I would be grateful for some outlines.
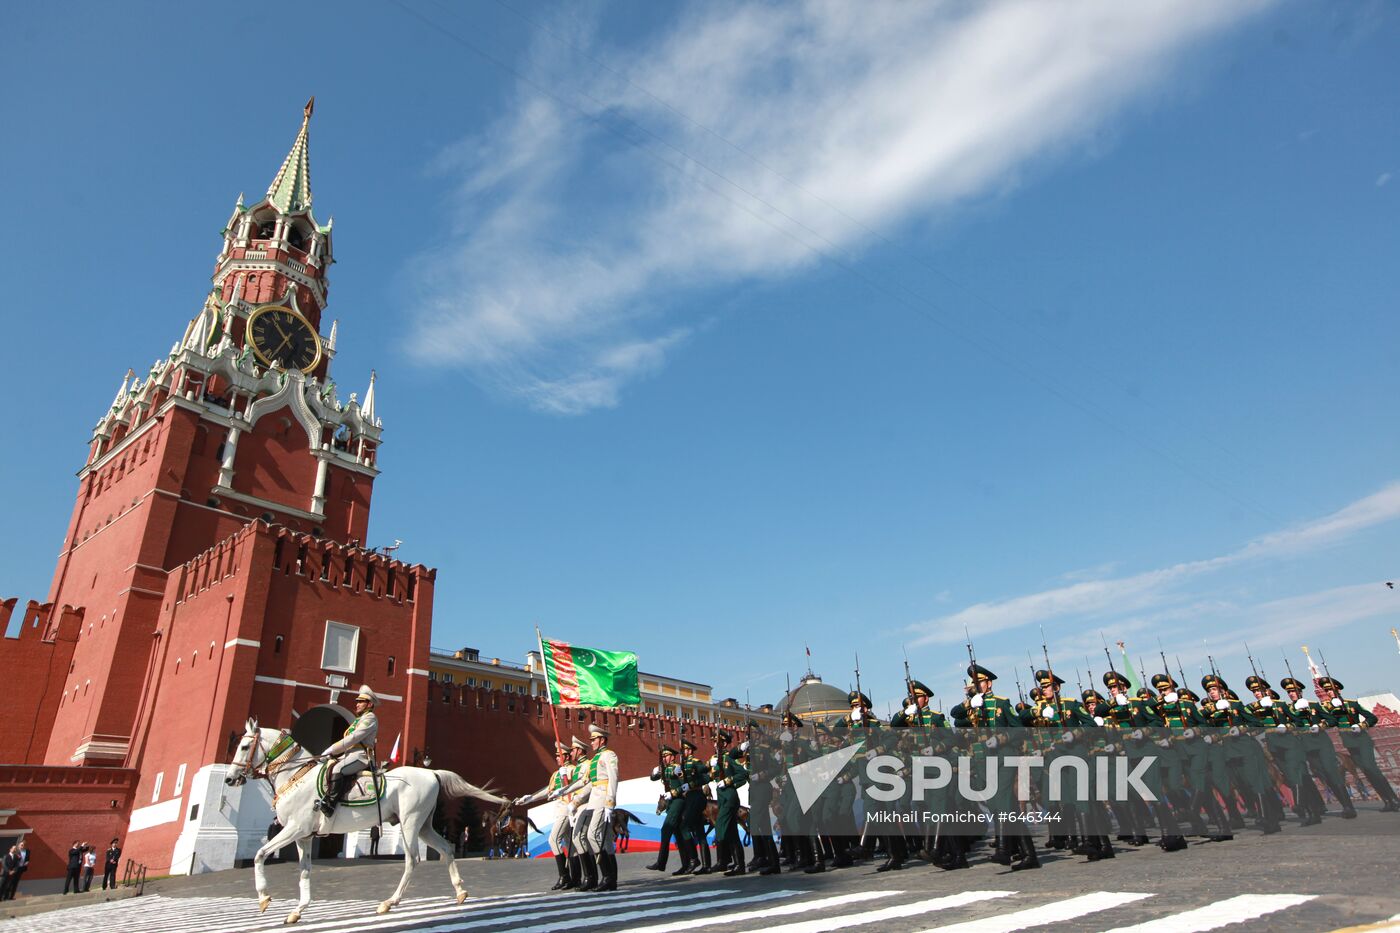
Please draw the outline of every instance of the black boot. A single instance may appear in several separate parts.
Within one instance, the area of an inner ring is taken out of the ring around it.
[[[771,836],[759,837],[754,837],[756,845],[762,839],[766,863],[759,873],[763,875],[772,875],[781,873],[781,859],[776,844]]]
[[[709,874],[712,870],[711,854],[709,845],[706,839],[702,838],[697,841],[698,851],[698,861],[697,866],[691,873],[698,875]]]
[[[551,890],[561,890],[569,886],[569,876],[566,856],[562,854],[558,854],[554,856],[558,873],[558,878],[555,884],[551,888]]]
[[[601,879],[596,891],[601,892],[617,890],[616,878],[617,872],[616,856],[612,853],[602,853],[598,856],[600,869]]]
[[[730,877],[742,875],[746,874],[746,863],[743,848],[732,843],[727,846],[730,853],[732,862],[732,866],[724,872],[725,876]]]
[[[569,875],[569,882],[565,885],[565,889],[576,889],[580,887],[582,883],[582,864],[580,855],[573,854],[568,857]]]
[[[597,859],[592,853],[585,852],[580,855],[583,871],[583,880],[577,889],[581,891],[590,891],[596,889],[598,882]]]
[[[809,874],[825,872],[825,864],[818,855],[811,836],[804,836],[797,841],[800,854],[800,862],[803,872]]]
[[[329,789],[327,795],[319,800],[313,805],[313,809],[324,814],[328,817],[332,815],[348,790],[353,784],[356,778],[356,774],[345,775],[341,774],[336,776],[334,787]]]
[[[1019,837],[1019,843],[1021,859],[1011,867],[1013,871],[1028,869],[1037,869],[1041,867],[1032,838],[1027,834]]]
[[[884,839],[888,854],[886,861],[876,868],[876,872],[883,872],[902,869],[907,856],[907,849],[902,835],[892,834]]]
[[[678,842],[678,849],[680,856],[681,864],[679,868],[671,873],[672,876],[680,876],[688,874],[692,871],[695,866],[695,859],[693,843],[682,843]]]

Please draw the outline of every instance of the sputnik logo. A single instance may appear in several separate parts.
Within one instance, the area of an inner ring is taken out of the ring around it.
[[[806,762],[794,765],[787,772],[804,815],[862,747],[865,740],[861,739],[855,743]]]

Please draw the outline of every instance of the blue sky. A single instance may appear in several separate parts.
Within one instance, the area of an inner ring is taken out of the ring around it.
[[[551,637],[640,652],[644,668],[713,683],[720,694],[774,701],[806,665],[845,688],[857,649],[877,707],[897,698],[905,644],[914,672],[948,697],[965,662],[964,622],[986,664],[1010,677],[1047,633],[1056,670],[1103,666],[1099,632],[1150,658],[1160,639],[1194,676],[1209,650],[1233,683],[1246,676],[1245,639],[1273,677],[1309,643],[1353,691],[1400,687],[1397,577],[1400,248],[1400,15],[1385,5],[1075,3],[566,6],[409,1],[312,6],[293,21],[241,9],[152,4],[44,4],[9,11],[0,38],[8,222],[0,226],[5,289],[4,594],[45,594],[90,430],[127,368],[149,366],[198,310],[234,197],[263,191],[292,141],[306,96],[317,95],[310,147],[316,215],[337,218],[330,314],[341,322],[335,378],[348,393],[376,367],[386,436],[370,537],[440,569],[433,642],[521,659],[538,622]]]

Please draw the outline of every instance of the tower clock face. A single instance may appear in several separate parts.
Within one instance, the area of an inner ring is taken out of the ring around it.
[[[289,308],[278,306],[259,308],[250,318],[247,330],[249,341],[258,359],[267,367],[276,362],[286,369],[297,369],[308,373],[319,363],[322,351],[319,336],[309,322]]]

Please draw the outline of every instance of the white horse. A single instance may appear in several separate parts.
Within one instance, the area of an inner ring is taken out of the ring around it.
[[[418,861],[418,839],[437,850],[444,858],[459,905],[468,897],[455,864],[452,847],[430,824],[439,795],[455,801],[469,796],[497,806],[506,803],[505,799],[475,786],[451,771],[402,766],[382,774],[386,789],[378,806],[347,806],[343,801],[329,819],[312,808],[319,795],[317,787],[321,759],[299,746],[286,731],[259,729],[257,719],[249,719],[225,781],[232,786],[243,785],[249,777],[266,779],[273,790],[274,812],[284,829],[260,848],[254,857],[254,871],[260,911],[265,911],[271,902],[266,883],[264,864],[267,857],[292,841],[297,845],[300,871],[300,900],[284,922],[296,924],[310,903],[311,840],[315,835],[340,834],[367,829],[381,820],[399,823],[404,843],[405,863],[401,881],[392,895],[377,906],[381,915],[400,903]]]

